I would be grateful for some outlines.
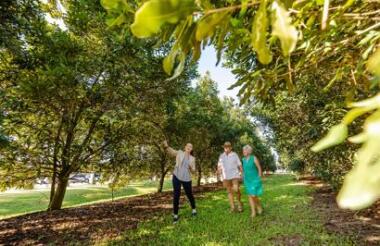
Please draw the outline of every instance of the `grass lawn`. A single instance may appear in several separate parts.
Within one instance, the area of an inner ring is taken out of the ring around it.
[[[0,193],[0,219],[13,216],[37,211],[46,210],[49,202],[49,190],[37,191],[30,190],[30,191],[10,193]],[[63,207],[67,207],[81,205],[88,203],[97,202],[112,199],[111,190],[107,187],[102,187],[94,186],[92,187],[87,187],[81,188],[77,187],[68,189],[65,196]],[[137,183],[132,183],[125,188],[117,190],[113,193],[115,198],[146,194],[156,191],[157,183],[155,182],[135,182]],[[165,182],[164,189],[170,189],[171,185],[169,181]]]
[[[188,203],[180,211],[180,223],[173,226],[171,215],[158,216],[146,222],[140,223],[138,229],[126,233],[123,237],[107,243],[111,245],[152,245],[153,241],[155,245],[273,245],[353,245],[349,238],[327,233],[318,215],[310,206],[312,189],[295,182],[292,176],[273,175],[265,180],[264,185],[265,193],[262,199],[265,210],[264,214],[251,221],[249,217],[250,213],[246,196],[244,195],[245,212],[241,213],[229,214],[226,192],[222,191],[207,194],[205,199],[197,200],[199,216],[191,219]]]

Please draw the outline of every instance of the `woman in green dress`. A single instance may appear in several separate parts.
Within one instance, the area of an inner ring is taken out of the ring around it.
[[[262,183],[261,179],[262,175],[262,169],[259,161],[252,153],[252,146],[246,145],[243,149],[243,157],[242,161],[243,165],[243,175],[245,190],[249,197],[249,201],[251,209],[251,217],[254,218],[257,214],[261,214],[263,211],[259,198],[263,193]]]

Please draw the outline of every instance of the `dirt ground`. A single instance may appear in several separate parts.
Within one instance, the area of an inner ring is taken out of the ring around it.
[[[380,201],[379,201],[369,208],[358,211],[344,210],[339,208],[336,202],[336,192],[333,191],[330,186],[312,177],[308,177],[301,179],[304,183],[316,187],[316,191],[314,193],[314,198],[312,204],[313,208],[320,214],[324,221],[324,224],[328,231],[352,237],[356,241],[358,245],[380,245]]]
[[[44,245],[48,244],[61,245],[67,245],[69,241],[73,244],[91,244],[104,238],[115,238],[125,232],[126,230],[136,228],[139,221],[147,220],[162,212],[171,210],[172,193],[168,191],[160,194],[153,194],[134,197],[115,201],[64,209],[58,211],[46,212],[39,212],[7,219],[0,221],[0,245]],[[194,195],[198,198],[202,198],[205,192],[217,190],[222,187],[214,183],[194,188]],[[182,195],[181,199],[185,199]]]

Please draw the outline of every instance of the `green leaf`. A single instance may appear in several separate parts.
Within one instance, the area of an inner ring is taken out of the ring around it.
[[[317,152],[339,144],[343,142],[347,137],[348,133],[348,126],[342,123],[331,128],[328,133],[327,136],[322,139],[312,147],[312,151]]]
[[[229,87],[226,89],[231,90],[242,85],[242,84],[246,82],[245,80],[241,79],[239,80],[233,84]]]
[[[127,20],[125,15],[123,14],[119,15],[117,18],[113,18],[107,19],[107,21],[106,22],[108,26],[112,27],[113,26],[118,26],[124,24],[122,23],[126,23],[126,19]]]
[[[240,101],[239,105],[243,105],[251,98],[252,94],[252,90],[247,90],[244,94]]]
[[[101,4],[105,10],[106,9],[108,11],[113,11],[119,13],[134,13],[133,9],[131,7],[126,0],[101,0]]]
[[[230,18],[230,22],[232,26],[232,27],[237,28],[242,26],[242,20],[237,18]]]
[[[193,47],[192,60],[195,62],[199,60],[201,55],[201,42],[199,42],[194,39],[193,42]]]
[[[335,76],[329,81],[328,85],[323,88],[323,91],[326,92],[328,91],[332,88],[335,83],[336,82],[341,80],[343,76],[344,72],[343,68],[338,68],[335,73]]]
[[[367,63],[367,67],[369,71],[370,71],[374,74],[378,76],[380,76],[380,48],[378,48],[374,54],[370,57]]]
[[[347,125],[351,124],[356,118],[366,113],[372,109],[365,107],[359,107],[361,108],[356,108],[349,111],[344,117],[342,122]]]
[[[380,198],[380,158],[379,154],[380,144],[380,109],[365,120],[364,131],[357,140],[365,141],[363,145],[358,152],[356,158],[357,165],[349,172],[345,178],[343,186],[339,193],[337,200],[340,207],[352,209],[362,209],[369,206]]]
[[[105,10],[106,9],[109,14],[109,15],[106,20],[107,25],[111,27],[114,26],[119,26],[124,24],[127,23],[127,16],[126,14],[130,13],[134,13],[133,9],[131,7],[128,3],[127,1],[121,0],[101,0],[101,4]]]
[[[272,35],[279,38],[281,42],[282,53],[285,57],[289,56],[291,52],[295,49],[298,37],[298,32],[295,27],[291,23],[291,19],[288,12],[278,1],[274,1],[272,5],[273,16],[272,19]]]
[[[310,18],[309,17],[306,23],[306,25],[308,28],[312,28],[314,24],[316,19],[316,15],[311,15]]]
[[[201,41],[213,35],[215,31],[218,24],[222,21],[226,19],[229,14],[229,12],[225,11],[223,12],[219,12],[205,16],[198,21],[196,33],[196,40]]]
[[[239,14],[239,16],[244,16],[246,12],[248,7],[248,2],[250,1],[246,0],[242,0],[241,3],[241,8]]]
[[[119,0],[101,0],[101,4],[103,7],[104,8],[109,11],[109,10],[113,10],[119,8],[121,3],[121,1]]]
[[[165,72],[170,75],[172,71],[177,58],[179,59],[179,63],[173,75],[169,80],[171,80],[179,76],[179,75],[183,70],[186,56],[192,49],[193,53],[193,60],[195,61],[199,59],[201,53],[200,46],[200,42],[196,40],[195,35],[196,25],[191,17],[188,18],[180,24],[177,28],[175,32],[176,41],[171,50],[169,54],[163,61],[163,67]]]
[[[176,68],[173,74],[170,78],[167,79],[168,81],[176,79],[181,74],[184,69],[186,61],[186,54],[182,52],[180,53],[179,53],[177,57],[179,62],[179,63]]]
[[[193,47],[193,42],[194,40],[197,41],[195,37],[196,27],[196,23],[193,22],[192,18],[188,18],[186,27],[179,37],[178,35],[177,41],[182,51],[186,54],[188,54]]]
[[[347,1],[343,7],[342,10],[343,8],[343,12],[344,11],[350,7],[352,6],[355,1],[356,0],[347,0]]]
[[[324,0],[316,0],[317,5],[321,5],[320,6],[324,4]]]
[[[184,19],[194,11],[196,6],[194,0],[151,0],[146,2],[140,7],[136,13],[134,22],[131,26],[132,33],[137,37],[142,38],[150,37],[160,32],[161,29],[164,24],[175,24]]]
[[[213,4],[210,3],[210,0],[196,0],[196,4],[201,8],[207,10],[208,10],[213,8]]]
[[[352,143],[361,143],[365,142],[368,138],[369,137],[365,134],[363,133],[359,133],[361,134],[358,134],[347,139]]]
[[[380,94],[379,94],[374,97],[358,102],[350,104],[349,106],[352,107],[365,107],[369,109],[366,111],[377,109],[375,108],[380,108]]]
[[[292,8],[294,1],[295,0],[282,0],[281,2],[283,3],[286,8]]]
[[[164,58],[163,63],[163,68],[165,72],[169,75],[171,75],[178,52],[177,48],[175,47],[173,47],[169,54]]]
[[[253,48],[256,52],[258,56],[258,60],[263,64],[269,64],[272,60],[272,55],[267,45],[266,38],[267,31],[268,25],[267,9],[266,8],[267,2],[268,1],[265,0],[261,1],[260,6],[254,18],[252,29],[252,46]]]
[[[346,176],[342,187],[337,197],[337,202],[340,207],[346,209],[351,209],[356,210],[365,208],[369,206],[375,202],[380,198],[380,160],[375,165],[362,167],[363,166],[357,166],[352,169]]]
[[[218,66],[221,60],[223,49],[224,41],[227,34],[228,32],[229,22],[228,20],[224,22],[224,23],[219,29],[217,41],[217,59],[216,66]]]

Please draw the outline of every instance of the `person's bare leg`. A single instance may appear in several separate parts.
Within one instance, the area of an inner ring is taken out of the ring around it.
[[[261,203],[258,196],[257,198],[256,196],[256,203],[255,201],[256,204],[257,212],[259,215],[262,214],[263,210]]]
[[[237,199],[240,204],[241,202],[241,195],[240,188],[238,185],[236,193],[237,195]]]
[[[238,211],[241,212],[243,211],[243,205],[241,201],[241,195],[240,188],[238,183],[234,184],[234,191],[236,194],[237,199],[238,203]]]
[[[235,209],[234,201],[234,197],[232,187],[228,187],[227,189],[229,202],[230,206],[230,210],[232,213]]]
[[[253,196],[249,196],[249,201],[251,209],[251,218],[254,218],[256,215],[256,210],[255,201]]]

